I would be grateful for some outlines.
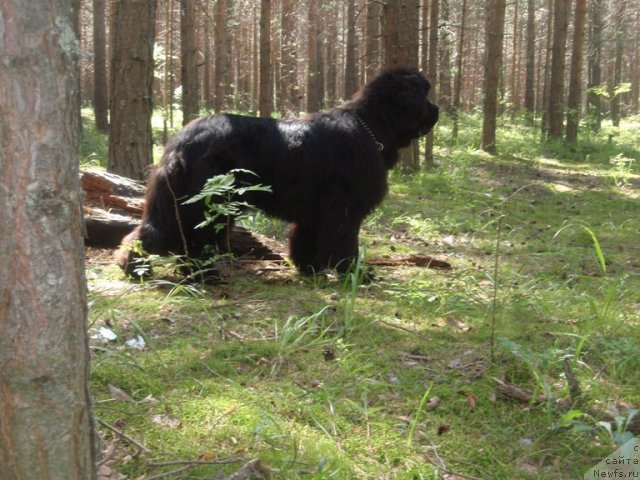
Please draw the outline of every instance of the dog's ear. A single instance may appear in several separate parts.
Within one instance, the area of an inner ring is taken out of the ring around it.
[[[429,91],[431,87],[430,83],[422,73],[417,70],[406,70],[401,73],[401,78],[406,84],[407,88],[414,90],[418,94],[426,96]]]

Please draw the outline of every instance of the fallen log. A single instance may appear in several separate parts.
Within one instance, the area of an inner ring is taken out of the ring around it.
[[[118,246],[124,236],[130,232],[138,225],[144,202],[145,186],[141,183],[128,178],[111,173],[95,169],[83,169],[80,173],[80,180],[84,195],[84,203],[83,208],[86,234],[84,243],[89,246],[111,248]]]
[[[123,237],[133,230],[139,224],[144,204],[145,187],[142,182],[97,169],[83,169],[80,173],[81,184],[84,192],[84,214],[86,230],[85,244],[93,247],[114,248],[119,246]],[[272,248],[247,231],[240,228],[234,228],[230,242],[233,254],[243,262],[248,262],[265,260],[280,261],[284,260],[285,254],[276,252],[277,248]],[[430,256],[413,254],[407,256],[392,258],[377,258],[366,260],[366,264],[372,266],[404,266],[408,265],[445,270],[453,268],[448,262],[436,259]]]
[[[84,217],[86,234],[85,235],[85,244],[94,247],[114,248],[120,245],[122,239],[136,227],[140,223],[139,219],[135,218],[130,215],[115,212],[96,207],[84,206]]]
[[[111,173],[94,169],[87,169],[80,172],[80,178],[82,187],[85,194],[85,205],[89,205],[104,209],[114,208],[124,210],[135,215],[141,215],[144,202],[145,187],[143,183],[121,176]]]

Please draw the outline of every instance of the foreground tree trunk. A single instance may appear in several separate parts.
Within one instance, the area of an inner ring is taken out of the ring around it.
[[[0,141],[3,147],[0,175],[4,188],[0,188],[0,353],[0,476],[5,479],[95,479],[95,453],[88,371],[89,356],[86,329],[87,316],[80,192],[78,178],[79,125],[78,118],[79,99],[77,62],[80,52],[72,24],[70,0],[43,2],[37,8],[21,0],[6,0],[0,4],[0,17],[4,29],[0,59]]]
[[[486,47],[487,51],[485,63],[484,96],[483,107],[484,113],[481,149],[489,153],[496,154],[496,130],[498,95],[498,87],[502,65],[503,43],[506,0],[488,0],[486,4]]]
[[[111,71],[110,125],[108,171],[140,180],[146,177],[147,169],[152,163],[152,136],[151,125],[152,107],[153,53],[156,4],[156,0],[126,1],[113,3],[114,12]]]

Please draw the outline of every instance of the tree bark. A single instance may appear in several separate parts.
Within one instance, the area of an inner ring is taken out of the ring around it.
[[[429,100],[436,102],[438,97],[437,93],[439,89],[439,78],[437,53],[438,51],[438,34],[439,12],[439,0],[431,0],[429,23],[428,74],[431,81],[431,89],[428,96]],[[425,170],[431,170],[435,167],[433,150],[434,146],[434,128],[426,135],[425,148],[425,155],[424,166]]]
[[[582,102],[582,74],[584,51],[585,28],[586,18],[586,0],[576,0],[574,20],[573,49],[571,64],[569,90],[567,109],[566,140],[569,144],[577,142],[578,128],[581,114]]]
[[[111,72],[111,93],[110,103],[111,121],[109,147],[108,171],[136,179],[146,178],[147,171],[153,160],[152,151],[153,144],[151,127],[153,82],[153,47],[154,43],[156,0],[117,2],[113,4],[114,14]]]
[[[635,34],[633,54],[634,61],[631,64],[631,84],[630,114],[637,115],[640,111],[640,10],[637,10],[635,16]]]
[[[451,115],[452,110],[452,93],[451,82],[452,78],[451,69],[451,60],[452,52],[451,43],[452,41],[449,0],[440,0],[439,41],[438,39],[439,49],[439,66],[438,70],[439,78],[439,86],[438,103],[441,109]]]
[[[106,35],[105,12],[105,0],[93,0],[93,17],[94,83],[94,105],[96,128],[105,134],[108,130],[108,101],[109,103],[106,61]]]
[[[547,0],[547,12],[548,12],[546,24],[546,43],[543,77],[539,83],[542,84],[542,99],[541,104],[542,108],[541,133],[542,140],[544,140],[548,131],[549,119],[548,115],[549,109],[549,99],[551,71],[551,63],[553,39],[553,8],[554,0]]]
[[[394,67],[399,66],[403,67],[418,68],[418,40],[419,12],[417,0],[401,0],[386,4],[384,8],[385,58],[386,67]],[[419,169],[419,158],[416,142],[400,152],[400,162],[405,173],[416,173]]]
[[[618,0],[616,15],[615,55],[613,89],[620,86],[622,82],[622,70],[625,40],[625,33],[626,0]],[[621,93],[611,92],[611,115],[613,127],[619,127],[621,116]]]
[[[180,0],[181,64],[182,100],[183,126],[198,116],[198,88],[196,58],[197,51],[196,44],[196,2],[192,0]]]
[[[366,81],[370,80],[379,72],[381,63],[380,61],[381,55],[380,37],[381,33],[381,3],[374,1],[369,1],[367,4],[366,40],[365,49],[366,49],[365,56],[366,61],[365,74]]]
[[[535,110],[535,48],[535,0],[527,0],[527,14],[526,37],[526,61],[525,84],[525,110],[532,115]]]
[[[2,147],[0,168],[0,282],[0,474],[3,479],[94,479],[96,457],[89,380],[89,355],[86,328],[87,317],[81,208],[78,169],[80,124],[77,113],[79,108],[78,63],[80,49],[73,29],[71,0],[54,0],[34,6],[21,0],[8,0],[0,3],[0,17],[3,29],[0,53],[0,143]]]
[[[295,10],[295,2],[292,0],[282,0],[281,25],[282,32],[281,35],[281,73],[279,94],[282,108],[282,114],[284,118],[297,117],[299,114],[299,108],[298,95],[299,91],[297,73],[297,42],[295,29],[296,25]]]
[[[486,4],[486,50],[483,110],[484,110],[481,148],[485,151],[492,154],[496,154],[496,130],[498,99],[498,89],[502,62],[504,27],[506,4],[506,0],[488,0]]]
[[[215,92],[215,100],[214,105],[216,112],[220,112],[224,110],[226,106],[227,98],[229,94],[229,75],[231,62],[230,53],[230,43],[228,31],[228,0],[217,0],[215,6],[215,24],[214,28],[215,40],[215,70],[214,74]]]
[[[603,40],[602,35],[604,27],[603,22],[603,0],[591,0],[590,52],[588,62],[589,71],[588,88],[588,104],[592,107],[590,112],[593,118],[592,123],[592,127],[594,131],[599,131],[601,127],[602,115],[602,98],[594,89],[600,87],[602,79],[601,76],[601,67]]]
[[[551,74],[549,91],[548,112],[548,137],[558,139],[562,137],[563,131],[563,122],[565,109],[564,98],[564,80],[565,68],[566,44],[568,28],[568,16],[571,0],[554,0],[554,7],[553,34],[553,41],[551,65]]]
[[[519,49],[518,40],[519,18],[519,0],[515,0],[514,7],[513,19],[512,42],[511,63],[510,95],[511,99],[511,111],[515,113],[520,109],[518,90],[518,81],[519,77],[518,64]]]
[[[452,138],[454,142],[457,141],[459,126],[459,113],[461,106],[462,75],[463,65],[463,53],[465,37],[466,20],[467,12],[467,0],[462,0],[461,13],[459,42],[458,46],[456,66],[456,71],[454,83],[454,92],[452,114],[453,125],[452,132]]]
[[[307,87],[307,112],[314,112],[320,110],[322,101],[324,80],[322,68],[321,55],[321,48],[322,46],[320,33],[321,17],[320,11],[321,7],[321,0],[310,0],[308,14],[309,31],[308,34],[308,64]]]
[[[260,23],[260,67],[259,106],[259,115],[262,117],[270,117],[273,109],[271,63],[271,0],[261,0]]]
[[[358,85],[357,77],[356,54],[355,7],[355,0],[348,0],[347,7],[347,40],[345,66],[345,77],[344,92],[345,98],[349,98],[357,91]]]

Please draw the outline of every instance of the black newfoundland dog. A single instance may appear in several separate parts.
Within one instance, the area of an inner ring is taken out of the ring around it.
[[[144,253],[185,255],[194,258],[204,256],[207,244],[223,249],[226,232],[211,225],[205,228],[193,228],[204,220],[204,202],[185,205],[184,201],[199,193],[208,178],[237,169],[248,170],[256,174],[236,174],[237,184],[259,184],[271,186],[272,192],[254,192],[246,200],[269,215],[290,222],[289,243],[290,257],[301,273],[312,273],[335,267],[339,273],[347,271],[358,254],[358,236],[361,222],[383,199],[387,191],[387,172],[397,163],[400,149],[431,130],[438,119],[438,107],[426,99],[431,84],[416,70],[395,69],[378,75],[343,105],[328,111],[312,114],[300,120],[284,121],[227,114],[214,115],[194,120],[172,139],[166,147],[162,161],[149,178],[142,223],[122,241],[125,249],[120,252],[119,264],[128,274],[133,274],[139,254],[125,247],[139,240]],[[226,225],[228,219],[220,219]]]

